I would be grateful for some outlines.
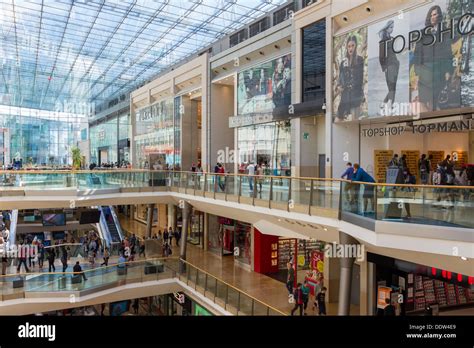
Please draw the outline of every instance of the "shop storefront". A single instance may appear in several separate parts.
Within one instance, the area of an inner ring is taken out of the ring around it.
[[[324,278],[323,274],[324,268],[324,243],[316,240],[302,240],[275,236],[263,234],[254,228],[254,235],[255,245],[254,249],[255,255],[255,271],[269,276],[282,282],[286,283],[288,271],[287,265],[289,261],[296,269],[297,276],[295,281],[303,282],[305,279],[309,282],[313,292],[315,287],[321,284]]]
[[[190,217],[190,228],[188,232],[188,240],[187,238],[188,243],[202,247],[204,243],[204,217],[205,217],[204,213],[193,208]],[[182,209],[178,207],[175,211],[175,215],[176,227],[181,230],[183,225],[182,213]]]
[[[252,262],[251,241],[251,230],[252,226],[250,224],[227,218],[209,215],[209,225],[208,250],[222,256],[234,256],[234,261],[246,266],[250,266]]]
[[[237,115],[229,118],[229,127],[236,128],[239,172],[245,172],[245,164],[252,162],[263,165],[265,174],[288,176],[291,174],[290,152],[291,146],[291,129],[287,109],[291,102],[291,55],[288,54],[243,70],[238,73],[237,82]],[[283,110],[287,113],[278,112]]]
[[[373,305],[380,314],[385,306],[385,298],[389,298],[391,302],[396,304],[396,311],[398,315],[435,315],[439,312],[456,315],[456,310],[462,309],[469,311],[474,315],[474,278],[449,271],[412,263],[375,254],[368,253],[368,261],[375,265],[377,300]]]
[[[147,224],[148,207],[147,203],[142,205],[136,205],[135,208],[135,214],[134,219],[142,223]],[[158,207],[156,204],[154,209],[153,216],[153,227],[157,226],[158,222],[159,215],[158,212]]]
[[[212,316],[213,314],[203,306],[182,292],[176,292],[176,293],[164,295],[157,296],[153,298],[152,307],[154,312],[158,312],[162,315],[169,316]]]

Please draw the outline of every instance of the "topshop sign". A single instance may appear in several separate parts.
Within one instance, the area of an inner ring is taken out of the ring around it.
[[[465,131],[474,129],[474,122],[471,120],[465,120],[461,121],[457,121],[434,123],[414,125],[408,125],[407,127],[399,125],[390,126],[388,125],[383,127],[369,128],[361,130],[361,135],[365,137],[386,136],[390,136],[400,135],[406,132],[414,134],[423,134],[435,132],[454,132]]]

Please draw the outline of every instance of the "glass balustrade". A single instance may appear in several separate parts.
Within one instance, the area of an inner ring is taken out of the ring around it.
[[[11,191],[11,195],[25,191],[51,190],[51,194],[58,190],[78,190],[90,194],[99,194],[101,189],[114,189],[141,190],[152,187],[194,195],[197,195],[278,209],[337,218],[340,212],[352,214],[373,220],[427,224],[454,227],[463,227],[472,228],[474,224],[474,196],[472,187],[416,185],[393,185],[350,182],[338,179],[305,178],[281,176],[251,176],[239,174],[228,174],[135,170],[112,170],[110,171],[79,171],[75,172],[33,171],[0,171],[0,191]]]

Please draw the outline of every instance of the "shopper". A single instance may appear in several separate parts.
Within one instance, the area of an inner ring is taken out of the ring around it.
[[[138,243],[140,244],[139,251],[139,258],[142,254],[144,258],[145,256],[145,241],[140,242],[142,243]]]
[[[44,263],[45,253],[45,249],[43,244],[41,240],[40,239],[38,246],[38,258],[39,270],[41,271],[43,267]]]
[[[287,277],[287,281],[286,286],[289,293],[289,297],[291,297],[293,294],[293,289],[295,277],[295,273],[294,268],[293,268],[291,263],[289,261],[287,264],[288,273]]]
[[[302,297],[304,306],[303,309],[304,315],[307,315],[307,312],[306,312],[309,299],[310,289],[309,285],[307,280],[304,280],[304,282],[302,286],[301,285]]]
[[[108,266],[108,261],[110,257],[110,253],[108,247],[105,247],[103,257],[104,262],[100,265],[103,266]]]
[[[56,256],[55,252],[54,247],[52,247],[49,249],[48,258],[47,256],[49,267],[49,272],[51,272],[51,268],[55,273],[55,266],[54,264]]]
[[[163,244],[168,243],[169,237],[168,231],[165,227],[163,234]],[[171,227],[170,228],[171,230]]]
[[[368,183],[375,183],[375,180],[365,171],[360,167],[358,163],[355,163],[353,167],[354,167],[354,172],[353,181]],[[370,199],[371,205],[373,210],[375,210],[374,201],[374,191],[375,185],[364,185],[364,191],[363,195],[364,205],[364,209],[363,214],[368,213],[368,203]]]
[[[345,182],[344,185],[344,190],[346,199],[346,203],[348,206],[352,206],[355,201],[354,192],[354,188],[352,183]],[[342,179],[346,178],[348,180],[352,180],[354,173],[354,169],[351,162],[347,162],[346,166],[346,170],[342,173],[341,178]]]
[[[259,188],[258,193],[262,193],[262,185],[264,180],[263,175],[264,175],[264,171],[263,164],[261,163],[257,166],[256,171],[257,178],[256,178]]]
[[[327,289],[326,287],[323,287],[320,292],[316,295],[315,304],[318,308],[319,315],[326,315],[326,311],[325,296]]]
[[[88,280],[85,275],[85,274],[82,269],[79,262],[78,260],[73,268],[73,272],[76,274],[78,274],[82,276],[84,280],[84,281]]]
[[[301,283],[298,283],[296,288],[293,293],[295,301],[295,307],[292,309],[291,314],[293,316],[295,311],[299,308],[300,316],[304,315],[303,314],[303,306],[304,302],[303,298],[302,285]]]
[[[63,245],[61,248],[62,255],[61,253],[61,262],[63,267],[62,270],[63,274],[67,269],[68,265],[67,263],[68,259],[68,254],[66,249]]]
[[[8,264],[9,261],[7,255],[6,257],[6,253],[4,253],[2,257],[2,275],[6,275],[6,271]]]
[[[255,173],[255,166],[253,162],[250,162],[248,166],[247,167],[248,178],[249,186],[249,192],[253,193],[253,185]]]
[[[422,155],[418,162],[418,166],[420,175],[420,178],[421,184],[427,185],[429,181],[430,167],[430,161],[426,158],[426,154],[422,154]]]
[[[21,269],[21,265],[24,264],[25,271],[29,273],[29,269],[26,262],[27,261],[28,253],[29,249],[27,244],[24,242],[22,242],[20,247],[19,254],[19,262],[17,268],[17,272],[19,273]]]
[[[180,230],[177,228],[174,233],[174,235],[176,242],[176,244],[179,248],[179,243],[181,236]]]
[[[394,154],[394,155],[390,161],[388,166],[391,167],[399,167],[399,163],[398,154]]]
[[[133,305],[132,306],[134,310],[134,313],[137,315],[139,311],[139,299],[136,299],[133,301]]]
[[[391,303],[389,298],[385,298],[385,301],[386,305],[383,311],[385,317],[386,316],[394,316],[396,315],[395,308]]]
[[[171,226],[170,225],[168,232],[169,244],[170,248],[172,245],[172,240],[174,233]]]

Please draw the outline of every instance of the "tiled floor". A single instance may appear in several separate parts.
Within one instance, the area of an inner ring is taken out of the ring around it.
[[[290,313],[294,305],[288,303],[288,292],[284,283],[281,282],[259,273],[249,271],[234,263],[233,257],[220,257],[210,252],[207,252],[196,246],[188,244],[187,249],[187,261],[196,266],[204,270],[267,304],[283,312]],[[119,216],[123,229],[140,236],[144,236],[146,232],[146,226],[136,221],[131,221],[125,217]],[[327,307],[328,315],[337,315],[337,304],[330,303]],[[312,310],[314,299],[310,299],[308,306],[308,315],[314,315],[317,313]],[[179,255],[179,251],[173,239],[173,256]],[[351,314],[358,315],[360,309],[356,306],[351,307]]]

